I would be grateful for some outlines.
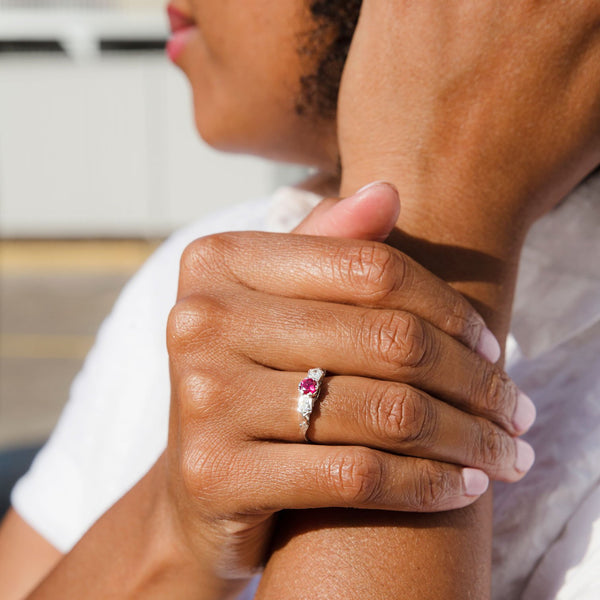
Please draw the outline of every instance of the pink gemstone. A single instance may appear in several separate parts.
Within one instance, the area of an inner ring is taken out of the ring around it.
[[[317,382],[311,378],[305,378],[300,382],[299,386],[299,390],[304,394],[312,395],[317,392]]]

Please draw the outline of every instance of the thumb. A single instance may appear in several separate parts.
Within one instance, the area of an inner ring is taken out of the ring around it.
[[[361,189],[352,196],[339,200],[329,198],[324,200],[294,229],[294,233],[300,234],[333,237],[338,237],[361,240],[383,241],[388,237],[397,221],[400,213],[400,203],[397,189],[391,184],[384,182],[375,182]]]

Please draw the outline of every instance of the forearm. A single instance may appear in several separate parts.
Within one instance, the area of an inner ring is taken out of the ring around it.
[[[386,598],[420,599],[489,598],[490,584],[492,524],[492,499],[489,493],[474,505],[457,511],[435,514],[382,513],[338,510],[284,514],[279,526],[273,554],[267,566],[257,597],[261,599],[280,598]],[[427,198],[440,199],[431,188],[417,207],[404,200],[400,222],[403,229],[392,242],[458,288],[471,299],[501,341],[506,337],[522,235],[510,225],[515,215],[505,215],[504,226],[496,213],[490,222],[491,205],[476,207],[447,204],[444,209]],[[401,188],[401,198],[409,198],[408,193]]]
[[[426,599],[487,598],[490,585],[488,565],[491,559],[489,545],[491,500],[486,496],[472,506],[461,510],[433,515],[332,510],[315,512],[310,514],[294,513],[284,516],[274,553],[266,569],[256,598],[303,599],[326,598],[330,600],[375,598],[383,600],[395,598],[422,600]]]
[[[165,491],[159,480],[162,464],[160,459],[156,466],[94,525],[29,597],[31,600],[68,597],[92,599],[165,598],[214,600],[235,597],[243,582],[233,588],[213,575],[208,567],[203,571],[185,549],[174,540],[172,519],[161,496]]]

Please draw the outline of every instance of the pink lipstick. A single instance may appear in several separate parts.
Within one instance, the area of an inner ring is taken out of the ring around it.
[[[170,4],[167,8],[167,12],[172,32],[174,33],[187,28],[195,26],[195,22],[192,17],[184,13]]]
[[[175,62],[184,50],[191,36],[196,32],[197,28],[194,20],[189,16],[183,13],[170,4],[167,9],[167,11],[170,23],[172,34],[166,45],[166,51],[168,56],[171,61]]]

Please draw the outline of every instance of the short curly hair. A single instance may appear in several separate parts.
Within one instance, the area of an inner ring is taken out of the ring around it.
[[[335,118],[340,85],[342,74],[361,9],[362,0],[309,0],[309,9],[316,25],[302,40],[300,46],[300,54],[313,59],[311,73],[301,77],[301,92],[295,107],[299,115],[311,114],[328,120]]]

